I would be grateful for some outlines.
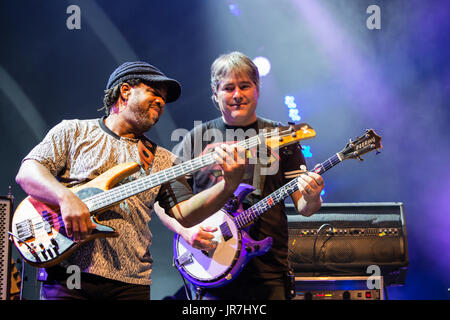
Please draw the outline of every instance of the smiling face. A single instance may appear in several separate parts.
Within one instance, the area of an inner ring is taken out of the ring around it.
[[[257,118],[256,115],[256,110],[259,94],[258,86],[251,80],[249,76],[244,73],[232,72],[222,78],[213,94],[214,99],[217,103],[221,111],[224,122],[230,125],[239,126],[246,126],[255,122]]]
[[[141,82],[140,84],[129,88],[129,92],[127,96],[127,107],[124,111],[123,115],[128,123],[133,127],[134,127],[136,132],[145,132],[155,125],[159,118],[162,114],[164,109],[167,94],[167,90],[164,86],[159,87],[155,86],[151,87]]]

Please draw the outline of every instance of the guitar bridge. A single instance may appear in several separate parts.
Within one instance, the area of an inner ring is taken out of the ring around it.
[[[16,223],[17,235],[22,241],[28,240],[34,238],[34,230],[30,218],[19,223]]]

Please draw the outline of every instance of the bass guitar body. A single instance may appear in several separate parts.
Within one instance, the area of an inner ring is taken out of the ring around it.
[[[28,195],[18,206],[13,216],[12,223],[12,233],[14,242],[16,247],[25,260],[30,264],[39,267],[49,267],[55,265],[69,256],[74,250],[87,241],[97,238],[114,237],[118,235],[113,228],[100,224],[97,219],[97,214],[108,209],[108,207],[103,208],[101,211],[91,212],[91,220],[97,226],[84,240],[76,242],[67,235],[63,221],[58,207],[52,206],[39,201]],[[70,189],[83,201],[112,188],[119,182],[139,170],[139,165],[136,163],[126,163],[115,166],[90,182]]]

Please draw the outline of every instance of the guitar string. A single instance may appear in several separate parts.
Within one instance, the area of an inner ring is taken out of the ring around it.
[[[289,193],[285,197],[285,189],[292,187],[288,183],[285,187],[277,190],[275,192],[268,196],[251,208],[250,207],[247,211],[248,214],[241,214],[235,217],[238,222],[240,228],[247,225],[259,215],[258,212],[268,210],[272,206],[276,204],[281,200],[285,198]],[[55,217],[50,213],[49,214],[40,216],[52,227],[55,227],[56,222],[60,227],[64,227],[64,223],[62,217],[59,215]],[[327,171],[332,165],[325,162],[325,166]],[[270,199],[271,197],[273,202],[271,206],[268,202],[269,197]],[[31,220],[38,220],[42,221],[41,217],[36,217]],[[291,193],[296,192],[295,183],[294,185],[294,189]]]
[[[257,212],[261,210],[266,210],[272,206],[266,207],[266,203],[270,196],[268,197],[264,199],[251,210],[247,212],[251,215],[250,216],[246,215],[240,215],[234,218],[238,219],[236,220],[242,219],[239,224],[242,226],[246,225],[258,216]],[[45,215],[40,216],[53,227],[55,226],[55,221],[60,227],[64,227],[64,223],[62,218],[59,214],[57,217],[53,217],[51,213]],[[278,198],[273,205],[274,205],[284,198],[282,194],[281,196],[282,191],[278,190],[272,194],[271,193],[272,198]],[[42,221],[41,217],[37,217],[30,219],[36,221]],[[325,163],[326,167],[331,165],[328,165]],[[263,201],[266,200],[266,202]]]
[[[180,168],[184,165],[191,165],[191,171],[195,171],[206,165],[214,163],[214,160],[210,154],[204,156],[196,158],[192,160],[170,168],[158,172],[165,175],[166,180],[162,180],[157,176],[158,182],[154,187],[161,184],[171,180],[183,174],[186,169],[181,170],[181,174],[174,172],[176,169]],[[260,137],[266,138],[278,135],[278,136],[287,135],[281,131],[275,131],[271,132],[263,132],[263,133],[245,140],[236,143],[248,149],[257,145],[261,143]],[[127,197],[129,197],[128,193],[122,194],[124,193],[122,190],[112,189],[110,191],[101,193],[93,196],[85,200],[86,202],[90,201],[94,202],[101,202],[96,205],[100,206],[104,205],[101,203],[105,197],[112,196],[119,197],[118,201],[122,200]],[[137,193],[144,191],[153,187],[146,185],[143,190],[139,189]],[[172,170],[172,176],[168,176],[166,173]],[[142,179],[134,180],[136,181],[145,179],[144,183],[148,180],[144,178],[140,178]],[[149,178],[153,175],[151,175],[145,178]],[[194,162],[196,167],[194,170]],[[128,187],[122,187],[125,189]],[[127,186],[130,187],[135,187],[133,186]],[[154,174],[157,175],[159,174],[157,173]],[[132,184],[133,182],[127,184]],[[200,167],[196,166],[200,165]]]
[[[240,214],[234,217],[236,223],[239,229],[241,229],[247,226],[261,214],[277,204],[282,200],[291,194],[298,190],[297,179],[293,179],[282,187],[276,190],[254,205]],[[317,166],[323,168],[323,170],[318,171],[322,174],[337,164],[341,161],[337,155],[335,154]]]
[[[211,154],[207,154],[207,155],[194,159],[191,161],[183,163],[179,165],[156,173],[152,176],[147,176],[124,185],[124,189],[126,189],[130,192],[138,192],[142,189],[148,187],[147,180],[156,180],[159,182],[163,179],[162,175],[164,175],[167,180],[169,175],[165,171],[171,171],[171,169],[178,167],[175,171],[180,168],[181,173],[188,169],[181,169],[181,167],[185,167],[190,166],[192,170],[196,164],[201,161],[202,162],[213,163],[213,158]],[[113,203],[119,201],[121,196],[123,196],[123,192],[108,192],[106,191],[95,195],[83,200],[85,203],[89,201],[96,200],[98,201],[100,197],[97,195],[101,195],[102,201],[109,200],[109,203]],[[42,221],[41,217],[45,217],[42,215],[39,217],[35,217],[29,220],[34,221]],[[111,191],[115,191],[117,189],[111,189]],[[94,206],[96,204],[94,201]]]
[[[207,155],[200,157],[194,159],[166,169],[146,177],[138,179],[124,185],[122,185],[124,189],[128,189],[127,195],[130,191],[136,194],[151,188],[146,184],[147,180],[152,180],[149,178],[155,178],[159,181],[156,186],[171,180],[181,175],[187,169],[181,169],[181,168],[190,165],[192,171],[194,167],[194,162],[197,167],[199,164],[195,162],[201,162],[202,166],[196,169],[197,170],[204,166],[204,162],[208,164],[213,163],[215,161],[211,154],[207,154]],[[113,202],[109,204],[123,200],[124,192],[116,189],[112,189],[92,196],[83,200],[84,202],[93,201],[94,205],[99,201],[103,201],[108,200]],[[270,138],[278,135],[280,138],[287,133],[276,131],[264,133],[236,143],[248,149],[257,145],[260,144],[260,137],[266,138]],[[46,219],[45,221],[54,226],[47,220],[48,216],[45,217],[41,215],[40,217],[35,217],[28,220],[31,221],[42,221],[42,218]],[[62,216],[58,212],[57,222],[59,223],[64,227]],[[158,176],[164,174],[167,180],[161,183]],[[168,179],[167,172],[172,171],[173,177],[169,178]],[[177,171],[179,167],[181,170],[179,175]],[[97,207],[102,204],[97,203]]]
[[[135,180],[135,182],[126,184],[120,189],[112,189],[111,192],[105,192],[101,193],[97,196],[88,198],[85,201],[90,209],[90,211],[95,211],[103,207],[105,203],[109,204],[112,202],[117,202],[127,198],[133,195],[160,185],[177,177],[188,172],[192,172],[197,170],[204,166],[214,163],[213,155],[209,154],[202,157],[202,159],[193,161],[179,167],[175,170],[170,168],[157,173],[153,176],[148,176],[144,178]],[[182,169],[179,173],[177,170],[178,168]]]

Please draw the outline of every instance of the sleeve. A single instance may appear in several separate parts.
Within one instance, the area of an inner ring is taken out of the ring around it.
[[[195,158],[194,151],[194,138],[193,130],[192,130],[186,135],[185,135],[182,141],[174,147],[173,152],[177,158],[174,163],[177,164],[187,161],[191,160]],[[185,177],[187,181],[187,182],[192,189],[193,186],[193,175],[188,173]]]
[[[185,135],[181,142],[176,145],[173,150],[173,152],[176,156],[178,158],[176,163],[179,163],[187,161],[192,159],[193,154],[192,153],[192,138],[191,131],[189,134]]]
[[[43,140],[30,151],[30,153],[21,161],[32,159],[37,161],[49,169],[52,174],[56,176],[66,167],[69,150],[69,143],[72,139],[72,128],[67,120],[64,120],[49,131]]]
[[[173,180],[162,185],[156,198],[156,201],[158,201],[160,206],[166,211],[170,210],[173,207],[177,204],[190,198],[193,196],[192,190],[185,177],[180,177],[180,178]]]
[[[306,165],[306,161],[304,156],[302,152],[302,148],[299,142],[294,144],[289,145],[281,149],[281,165],[283,173],[285,180],[289,181],[299,176],[303,172],[300,168],[301,165]]]

